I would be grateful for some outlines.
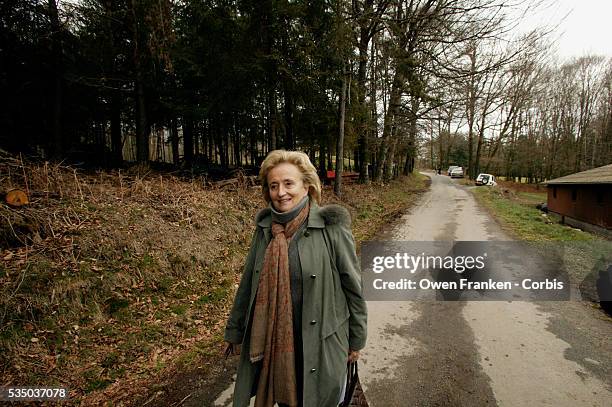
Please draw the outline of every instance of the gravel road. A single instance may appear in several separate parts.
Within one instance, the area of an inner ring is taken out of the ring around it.
[[[588,304],[573,301],[557,302],[539,302],[477,301],[449,302],[431,301],[369,302],[368,344],[363,353],[360,376],[371,407],[413,406],[611,406],[612,400],[612,320]],[[431,188],[416,206],[398,222],[379,235],[378,240],[430,241],[435,240],[476,241],[498,241],[511,240],[477,203],[466,188],[444,175],[427,174],[432,178]]]

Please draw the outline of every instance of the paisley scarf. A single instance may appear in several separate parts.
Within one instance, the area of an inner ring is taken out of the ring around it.
[[[272,222],[272,238],[266,250],[255,302],[251,331],[249,356],[252,363],[262,361],[262,367],[259,377],[255,403],[255,407],[273,407],[274,403],[284,404],[292,407],[298,405],[295,365],[295,353],[293,331],[293,322],[288,249],[292,237],[306,219],[309,213],[310,204],[306,204],[294,218],[285,224]]]

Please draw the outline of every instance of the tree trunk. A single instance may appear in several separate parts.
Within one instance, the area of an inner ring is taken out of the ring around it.
[[[326,162],[326,141],[327,143],[326,137],[322,134],[320,134],[319,139],[319,147],[320,145],[319,154],[319,173],[322,178],[323,183],[327,182],[326,181],[326,169],[327,171]]]
[[[240,134],[241,132],[240,122],[239,119],[237,119],[234,128],[234,143],[233,141],[234,149],[234,155],[235,165],[238,167],[242,167],[241,146]]]
[[[468,105],[467,104],[468,138],[468,155],[467,172],[470,178],[473,178],[473,138],[476,103],[475,86],[476,53],[476,48],[473,44],[468,54],[470,61],[470,78],[467,101]]]
[[[111,97],[110,122],[111,144],[113,166],[121,166],[123,162],[123,157],[122,150],[123,148],[121,126],[121,100],[118,91],[113,91]]]
[[[276,92],[274,88],[270,88],[268,93],[269,111],[269,123],[268,127],[269,137],[269,150],[277,150],[277,111]]]
[[[230,164],[230,131],[228,127],[227,123],[224,123],[223,130],[223,162],[224,167],[229,168]]]
[[[202,137],[202,132],[200,128],[200,126],[198,126],[198,122],[197,121],[192,123],[193,129],[193,135],[194,153],[194,157],[196,160],[198,156],[199,158],[200,152],[200,141]]]
[[[403,172],[404,175],[410,175],[414,170],[414,165],[416,157],[416,148],[417,130],[418,132],[417,123],[417,117],[413,114],[410,120],[407,151],[406,155],[406,159]],[[416,104],[416,109],[418,109],[419,101]],[[413,101],[413,109],[415,105]]]
[[[136,123],[136,158],[138,163],[147,163],[149,160],[149,137],[150,133],[147,119],[146,104],[146,99],[144,83],[144,67],[142,49],[144,41],[141,41],[140,18],[136,0],[132,0],[132,14],[133,56],[135,76],[134,97],[135,101]]]
[[[170,127],[171,135],[171,140],[172,154],[173,164],[178,166],[180,161],[179,150],[179,141],[178,128],[177,119],[173,118],[171,121],[171,129]]]
[[[193,120],[185,116],[183,118],[183,139],[184,159],[185,165],[190,168],[193,162],[194,142]]]
[[[434,157],[434,139],[433,124],[433,120],[430,120],[430,138],[429,142],[430,146],[430,163],[431,169],[435,170],[436,169],[436,165]]]
[[[368,154],[368,128],[365,115],[368,110],[365,100],[366,88],[366,72],[368,57],[368,46],[370,39],[364,26],[360,27],[359,59],[357,83],[357,102],[359,107],[357,117],[356,129],[358,132],[358,160],[357,160],[359,167],[359,182],[365,184],[369,183],[368,164],[369,159]]]
[[[285,138],[284,143],[285,149],[290,150],[294,150],[295,146],[294,134],[293,123],[293,112],[294,108],[293,103],[293,97],[291,93],[291,90],[287,84],[284,87],[285,109],[284,108],[285,124]]]
[[[375,169],[374,180],[379,182],[383,179],[384,166],[388,165],[388,155],[391,144],[391,134],[395,118],[401,105],[401,96],[402,80],[400,76],[399,69],[396,69],[392,86],[391,94],[388,108],[385,114],[383,130],[383,134],[380,147],[378,151],[378,163]]]
[[[146,109],[145,94],[142,76],[139,66],[136,66],[136,73],[137,76],[135,85],[136,95],[135,93],[136,111],[136,137],[137,159],[137,163],[147,163],[149,160],[149,131],[146,114]]]
[[[112,166],[121,166],[123,162],[123,156],[122,151],[123,147],[121,129],[121,95],[119,89],[112,89],[107,93],[110,100],[110,127],[111,149],[111,156]],[[113,21],[112,17],[115,11],[115,2],[112,0],[105,0],[103,4],[106,17],[105,33],[107,40],[105,50],[104,61],[105,69],[109,72],[112,77],[116,77],[117,73],[116,61],[115,38],[116,33],[113,28]]]
[[[342,195],[342,175],[343,171],[344,143],[345,117],[345,113],[347,85],[347,72],[345,72],[345,63],[343,63],[342,84],[339,106],[339,130],[336,149],[336,166],[334,190],[335,195],[339,197]]]
[[[477,176],[480,170],[480,161],[482,145],[484,140],[484,135],[486,123],[487,112],[490,101],[489,96],[487,96],[485,102],[485,107],[483,108],[482,115],[480,123],[480,128],[478,134],[477,144],[475,156],[473,166],[473,170],[469,174],[469,179],[476,179]]]
[[[444,153],[445,152],[444,147],[446,143],[445,138],[446,140],[446,134],[443,134],[442,129],[442,125],[441,120],[438,120],[438,149],[439,159],[438,168],[441,169],[446,165],[446,162],[447,158]]]
[[[480,170],[480,159],[482,146],[484,138],[484,118],[482,124],[483,128],[479,131],[476,152],[474,161],[474,165],[473,172],[469,175],[470,179],[475,179],[477,176]]]
[[[394,165],[395,153],[397,145],[398,140],[398,136],[394,133],[398,131],[398,128],[393,128],[391,134],[389,141],[389,147],[387,153],[387,157],[386,162],[383,166],[383,181],[388,182],[393,178],[393,174],[395,170]]]
[[[327,138],[326,140],[327,146],[327,170],[333,170],[333,162],[332,158],[333,146],[333,142],[331,138]]]
[[[62,131],[62,121],[63,71],[61,33],[61,28],[56,0],[48,0],[50,23],[51,50],[53,61],[52,84],[53,82],[53,97],[51,119],[51,125],[52,155],[56,158],[60,158],[64,151],[64,143]]]

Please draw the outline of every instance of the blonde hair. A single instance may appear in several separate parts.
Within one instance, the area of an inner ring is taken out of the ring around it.
[[[268,174],[275,166],[286,162],[295,165],[299,170],[302,175],[302,180],[308,187],[308,193],[319,205],[321,198],[321,183],[315,167],[311,162],[309,158],[305,153],[297,151],[275,150],[269,153],[261,165],[259,175],[262,185],[262,190],[265,201],[270,203],[269,186],[266,179]]]

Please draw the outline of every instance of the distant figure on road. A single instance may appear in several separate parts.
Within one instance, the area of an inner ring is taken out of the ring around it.
[[[264,199],[270,205],[258,213],[255,220],[256,227],[242,277],[225,331],[226,353],[241,354],[233,400],[233,407],[247,407],[252,396],[256,396],[255,407],[272,407],[276,402],[280,406],[337,407],[343,396],[348,362],[359,359],[359,351],[365,346],[367,312],[362,293],[361,277],[350,225],[350,216],[347,210],[337,205],[320,207],[321,184],[315,168],[306,154],[293,151],[275,150],[270,153],[261,165],[260,174]]]

